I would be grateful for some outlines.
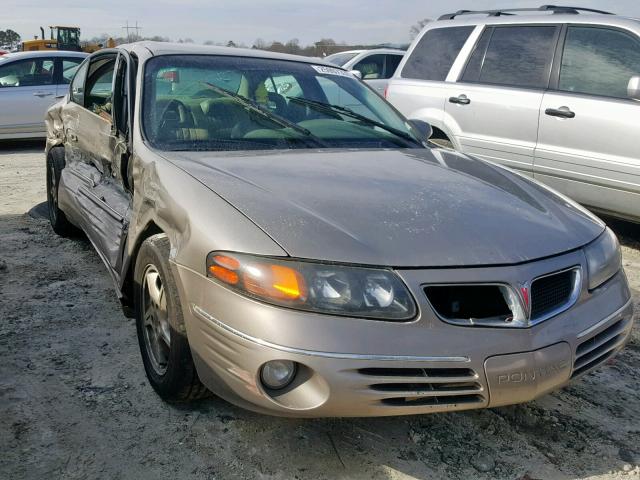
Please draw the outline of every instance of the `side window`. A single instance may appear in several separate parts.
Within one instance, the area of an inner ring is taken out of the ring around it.
[[[70,97],[71,101],[78,104],[82,106],[84,105],[84,89],[85,79],[89,63],[88,61],[85,61],[77,70],[72,80],[71,87],[71,93]]]
[[[640,75],[640,40],[630,34],[615,30],[597,27],[570,26],[567,31],[560,71],[558,90],[621,98],[627,98],[627,86],[631,77]]]
[[[353,66],[353,69],[361,72],[363,80],[382,79],[384,74],[384,65],[385,55],[379,54],[374,54],[366,57]]]
[[[413,50],[410,57],[404,66],[401,74],[402,78],[441,81],[445,80],[454,62],[469,36],[475,27],[470,26],[452,27],[431,29],[424,34]]]
[[[526,88],[546,88],[548,85],[553,54],[556,45],[558,26],[511,26],[490,28],[485,31],[479,41],[469,61],[461,80],[469,82],[512,86]]]
[[[396,55],[390,54],[386,56],[385,73],[384,78],[388,79],[392,77],[397,69],[397,68],[403,57],[402,55]]]
[[[0,66],[0,87],[16,87],[33,86],[52,85],[54,77],[54,60],[51,58],[44,58],[43,57],[13,62]]]
[[[99,58],[90,64],[89,73],[87,77],[85,100],[84,104],[87,109],[111,122],[112,118],[113,79],[115,64],[115,57],[110,57],[104,58]]]
[[[292,97],[299,97],[303,95],[302,89],[295,77],[291,75],[276,75],[265,79],[265,87],[268,93],[276,93],[283,96]]]
[[[70,84],[81,63],[83,59],[81,58],[62,58],[60,65],[61,69],[60,82],[62,84]]]

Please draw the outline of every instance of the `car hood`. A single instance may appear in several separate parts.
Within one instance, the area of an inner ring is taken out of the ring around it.
[[[573,202],[541,185],[501,167],[448,150],[408,149],[404,150],[300,150],[259,152],[167,152],[170,160],[230,203],[274,239],[290,256],[340,262],[401,267],[462,266],[515,264],[554,255],[578,248],[592,241],[603,231],[604,225],[595,217]]]

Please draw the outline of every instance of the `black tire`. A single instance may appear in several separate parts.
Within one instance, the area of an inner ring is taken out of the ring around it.
[[[58,205],[58,189],[62,171],[65,166],[65,152],[63,147],[55,147],[50,150],[47,156],[46,163],[46,176],[47,198],[49,217],[50,222],[55,233],[64,237],[77,236],[79,231],[66,217]]]
[[[137,331],[140,349],[146,374],[152,386],[161,398],[168,402],[187,402],[212,395],[199,380],[193,361],[184,323],[181,305],[177,287],[169,265],[170,242],[165,234],[158,234],[148,238],[142,243],[136,261],[134,276],[134,299]],[[158,296],[159,302],[153,304],[153,293],[149,291],[161,292]],[[164,308],[166,315],[160,311]]]

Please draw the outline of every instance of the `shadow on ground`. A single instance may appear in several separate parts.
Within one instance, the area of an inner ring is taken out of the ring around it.
[[[18,154],[39,153],[44,151],[45,145],[45,139],[26,139],[24,140],[0,140],[0,154]]]

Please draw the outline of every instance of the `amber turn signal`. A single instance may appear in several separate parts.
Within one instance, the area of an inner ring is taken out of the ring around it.
[[[262,259],[241,259],[228,255],[216,254],[209,257],[207,269],[208,275],[230,285],[238,286],[253,295],[269,299],[283,301],[305,301],[307,291],[303,276],[297,271],[290,267],[271,263],[268,258]]]

